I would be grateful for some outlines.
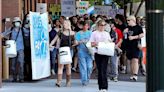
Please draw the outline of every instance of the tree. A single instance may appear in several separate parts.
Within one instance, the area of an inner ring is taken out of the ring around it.
[[[120,5],[121,8],[124,8],[125,13],[127,9],[127,6],[126,6],[129,2],[130,4],[130,16],[132,13],[133,8],[132,10],[133,7],[133,3],[140,2],[141,2],[137,9],[137,10],[135,14],[136,17],[138,13],[145,0],[112,0],[115,2],[119,5]],[[127,13],[123,14],[126,15],[126,14]]]
[[[141,7],[145,0],[141,0],[141,2],[137,9],[136,13],[135,14],[136,17]]]

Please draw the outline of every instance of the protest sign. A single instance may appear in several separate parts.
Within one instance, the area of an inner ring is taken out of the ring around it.
[[[50,76],[50,66],[49,49],[49,41],[48,24],[48,14],[46,13],[41,14],[37,12],[38,13],[34,12],[30,12],[30,32],[31,46],[31,50],[32,66],[32,77],[34,80],[37,79],[44,78]]]

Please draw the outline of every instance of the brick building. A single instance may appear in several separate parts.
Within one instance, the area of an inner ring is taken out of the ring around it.
[[[17,16],[22,18],[23,20],[23,16],[29,12],[30,11],[36,11],[36,4],[39,3],[47,3],[47,6],[49,6],[49,4],[60,4],[60,0],[0,0],[0,32],[3,32],[5,27],[5,18],[10,18],[10,21],[8,22],[6,22],[6,26],[7,28],[11,25],[12,21],[13,18]],[[2,42],[1,44],[2,40],[0,37],[0,49],[1,47],[0,54],[0,88],[2,85]]]

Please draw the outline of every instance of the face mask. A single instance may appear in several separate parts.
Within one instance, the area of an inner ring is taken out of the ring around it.
[[[21,23],[20,25],[20,22],[15,22],[15,27],[20,27]]]
[[[29,24],[25,24],[24,26],[25,28],[29,28],[31,26]]]
[[[26,20],[29,21],[30,19],[30,17],[27,17]]]

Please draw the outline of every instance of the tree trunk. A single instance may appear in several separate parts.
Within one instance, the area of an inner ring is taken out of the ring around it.
[[[133,11],[133,1],[131,0],[130,3],[130,15],[134,14],[133,13],[132,9]]]

